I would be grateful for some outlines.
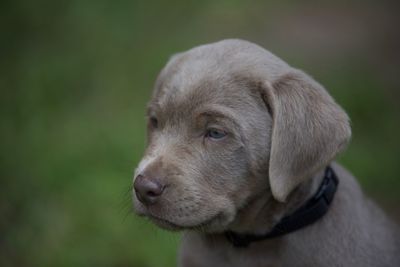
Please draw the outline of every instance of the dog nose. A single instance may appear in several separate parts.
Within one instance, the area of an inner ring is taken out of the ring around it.
[[[158,199],[162,194],[164,189],[164,186],[157,181],[148,177],[146,177],[142,175],[138,175],[135,180],[134,185],[134,189],[138,200],[144,204],[149,205],[156,203]]]

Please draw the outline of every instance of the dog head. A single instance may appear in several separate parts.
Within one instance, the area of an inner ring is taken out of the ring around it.
[[[134,181],[134,205],[137,213],[147,216],[160,226],[171,230],[188,229],[200,229],[210,232],[224,231],[234,222],[237,215],[251,200],[263,194],[271,194],[275,202],[284,202],[294,189],[328,164],[346,146],[351,134],[348,117],[329,95],[324,88],[303,72],[292,68],[283,61],[257,45],[242,40],[226,40],[216,43],[197,47],[184,53],[173,56],[157,78],[152,98],[148,106],[148,145],[144,156],[135,172]]]

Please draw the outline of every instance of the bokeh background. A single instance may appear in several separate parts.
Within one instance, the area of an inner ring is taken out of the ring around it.
[[[353,139],[348,150],[338,159],[357,176],[365,191],[378,201],[394,218],[399,218],[400,182],[400,89],[400,50],[399,11],[396,1],[192,1],[156,1],[15,0],[0,2],[0,190],[0,266],[112,266],[155,267],[174,266],[179,234],[162,231],[131,213],[130,196],[132,173],[142,154],[145,142],[145,106],[156,76],[171,54],[188,49],[196,45],[233,37],[251,40],[267,48],[291,64],[305,70],[326,86],[334,97],[347,111],[352,119]]]

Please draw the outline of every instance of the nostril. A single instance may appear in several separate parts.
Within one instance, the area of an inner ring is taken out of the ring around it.
[[[158,193],[152,191],[148,191],[147,194],[150,196],[155,197],[153,196],[157,196],[160,194],[156,194]]]

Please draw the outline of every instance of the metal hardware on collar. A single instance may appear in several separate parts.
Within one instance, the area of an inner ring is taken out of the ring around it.
[[[328,210],[338,186],[338,178],[331,167],[327,166],[325,170],[324,178],[318,190],[314,196],[302,206],[293,213],[285,217],[269,232],[263,235],[243,234],[239,234],[232,231],[226,231],[225,235],[228,241],[231,242],[234,247],[248,247],[253,242],[259,241],[280,236],[286,234],[296,231],[313,223],[325,215]]]

